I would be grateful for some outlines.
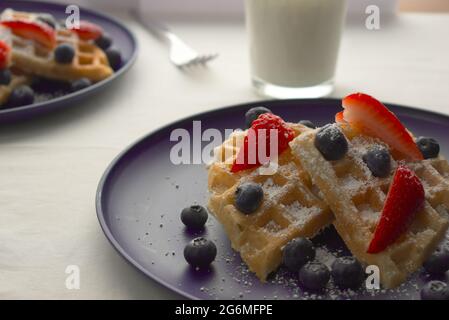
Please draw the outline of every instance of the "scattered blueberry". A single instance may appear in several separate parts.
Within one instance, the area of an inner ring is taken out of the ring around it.
[[[436,158],[438,155],[440,151],[440,147],[438,143],[435,139],[427,137],[419,137],[416,141],[418,147],[423,155],[425,159]]]
[[[0,85],[9,85],[9,84],[11,81],[11,73],[9,69],[4,69],[0,70]]]
[[[191,206],[183,209],[181,213],[181,221],[189,228],[195,229],[199,229],[203,228],[208,218],[208,214],[207,210],[203,207],[199,205],[193,205]]]
[[[235,202],[237,209],[246,214],[250,214],[256,211],[260,206],[262,202],[263,198],[263,191],[262,187],[258,184],[250,182],[244,183],[237,187],[235,194]]]
[[[17,107],[32,104],[34,101],[34,92],[29,86],[23,85],[14,89],[11,93],[7,104],[11,107]]]
[[[102,34],[100,37],[95,40],[95,44],[103,50],[107,50],[112,44],[112,38],[107,34]]]
[[[75,55],[75,51],[72,45],[64,43],[57,46],[54,52],[55,60],[57,62],[63,64],[70,64],[73,60]]]
[[[210,265],[214,260],[217,253],[217,249],[215,244],[211,241],[202,237],[193,239],[190,243],[189,242],[186,246],[184,250],[184,256],[187,262],[191,265],[195,267],[206,267]]]
[[[309,120],[302,120],[298,122],[300,124],[310,128],[315,129],[316,127],[316,125],[312,122]]]
[[[321,153],[326,160],[330,161],[342,159],[348,151],[348,143],[344,135],[337,126],[332,124],[328,124],[320,129],[316,134],[315,141],[315,146]]]
[[[41,15],[37,17],[37,21],[38,20],[42,22],[43,22],[49,26],[54,29],[56,29],[57,23],[53,16],[45,14],[46,15]]]
[[[421,299],[424,300],[449,300],[449,290],[448,285],[444,282],[435,280],[427,283],[421,290]]]
[[[362,266],[354,257],[350,256],[344,256],[336,259],[333,263],[331,267],[331,273],[334,283],[341,288],[345,288],[355,289],[359,288],[363,281],[364,277],[364,271]]]
[[[91,82],[88,78],[82,78],[77,80],[76,80],[71,83],[71,90],[72,92],[79,91],[88,87],[93,84]]]
[[[391,159],[390,154],[388,150],[382,146],[378,145],[370,148],[363,156],[363,160],[366,164],[372,173],[376,177],[385,177],[389,175],[391,168]]]
[[[265,107],[261,106],[256,106],[258,107],[254,107],[248,110],[245,115],[245,123],[247,128],[250,128],[252,124],[252,122],[258,118],[260,114],[271,113],[273,112],[269,109]]]
[[[447,244],[444,246],[442,246],[437,249],[428,259],[424,264],[424,267],[427,272],[434,274],[442,274],[449,270],[449,245]]]
[[[294,272],[298,272],[302,266],[311,261],[315,258],[315,250],[311,241],[305,238],[297,238],[292,240],[284,247],[283,252],[283,263],[289,270]]]
[[[121,67],[122,63],[122,57],[120,51],[114,48],[108,48],[105,52],[108,59],[110,65],[113,70],[117,70]]]
[[[330,278],[330,273],[328,268],[323,264],[319,262],[309,262],[300,269],[299,274],[299,282],[304,288],[309,290],[318,291],[324,288],[327,284]]]

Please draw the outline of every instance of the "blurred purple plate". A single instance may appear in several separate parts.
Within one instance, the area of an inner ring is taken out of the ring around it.
[[[169,159],[171,147],[177,143],[169,140],[173,129],[184,128],[192,135],[192,120],[202,120],[202,132],[209,128],[217,128],[223,132],[227,128],[244,128],[244,113],[253,106],[263,105],[290,122],[308,119],[320,126],[333,121],[335,113],[341,109],[341,101],[333,99],[312,100],[294,100],[266,101],[229,107],[195,115],[168,125],[149,134],[128,148],[115,159],[106,171],[99,184],[96,202],[98,218],[105,235],[121,255],[142,272],[163,285],[186,297],[196,299],[309,299],[313,298],[334,299],[419,299],[419,288],[429,279],[423,272],[418,272],[408,281],[397,289],[368,292],[364,289],[355,292],[338,290],[331,283],[324,294],[313,294],[305,292],[298,286],[296,275],[289,273],[282,268],[264,284],[248,271],[238,255],[231,249],[229,241],[222,228],[211,215],[208,221],[203,235],[211,239],[216,243],[218,250],[217,258],[208,271],[196,271],[189,267],[183,258],[183,250],[186,243],[197,235],[186,231],[179,218],[181,209],[194,203],[207,205],[207,171],[205,165],[173,165]],[[449,142],[446,138],[449,131],[449,117],[443,115],[395,105],[389,105],[410,130],[419,135],[432,136],[440,142],[443,154],[449,156]],[[330,266],[336,256],[350,254],[333,228],[327,228],[313,240],[317,248],[317,259]]]
[[[137,41],[134,35],[127,27],[117,20],[109,16],[88,9],[80,8],[81,19],[90,21],[103,27],[111,36],[113,40],[113,46],[119,49],[122,53],[123,63],[119,70],[114,73],[114,75],[85,89],[72,93],[68,90],[68,86],[62,83],[52,81],[39,83],[35,88],[37,101],[33,104],[15,108],[0,108],[0,123],[9,123],[14,121],[26,119],[58,109],[72,106],[93,94],[101,90],[124,74],[133,64],[137,55]],[[2,0],[0,3],[0,11],[9,8],[21,11],[40,12],[50,13],[60,20],[67,16],[65,13],[66,5],[47,2],[43,1],[9,0]]]

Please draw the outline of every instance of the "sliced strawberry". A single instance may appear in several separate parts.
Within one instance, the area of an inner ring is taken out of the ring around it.
[[[0,23],[11,29],[13,33],[20,37],[28,39],[32,39],[49,48],[54,48],[56,45],[56,35],[55,30],[46,24],[34,21],[18,20],[7,20]]]
[[[388,246],[394,242],[408,227],[415,215],[423,206],[425,198],[425,192],[422,184],[418,177],[406,165],[400,165],[397,169],[388,193],[381,216],[375,231],[374,236],[368,248],[367,252],[372,254],[381,252]]]
[[[337,123],[341,123],[345,122],[344,117],[344,111],[342,111],[338,112],[335,116],[335,122]]]
[[[271,154],[271,142],[270,130],[276,130],[278,139],[277,144],[277,155],[279,155],[289,147],[288,143],[294,138],[294,131],[286,124],[282,118],[270,113],[266,113],[260,115],[257,119],[253,121],[252,125],[244,139],[243,145],[238,154],[231,168],[231,172],[236,172],[257,167],[265,163],[264,159],[260,159],[259,156],[269,158],[275,156]],[[260,147],[265,147],[265,152],[261,151],[261,156],[258,151]],[[260,141],[259,137],[265,139],[265,141]],[[250,135],[255,138],[250,139]]]
[[[86,21],[81,20],[78,28],[72,28],[71,30],[77,33],[80,39],[85,40],[95,40],[99,38],[103,33],[103,29],[99,26],[93,23]]]
[[[343,99],[342,104],[344,109],[343,117],[354,129],[363,133],[380,139],[387,143],[392,149],[393,156],[397,159],[415,161],[424,159],[422,154],[410,134],[396,116],[380,102],[371,96],[361,93],[356,93],[348,96]]]
[[[10,54],[11,50],[10,46],[6,43],[0,40],[0,70],[3,69],[7,68],[9,66],[10,58]]]

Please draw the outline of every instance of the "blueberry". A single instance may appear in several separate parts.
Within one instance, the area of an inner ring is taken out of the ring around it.
[[[261,114],[270,113],[272,113],[273,112],[269,109],[265,107],[261,106],[256,106],[258,107],[254,107],[248,110],[245,115],[245,123],[247,128],[250,128],[252,124],[252,122],[258,118]]]
[[[341,288],[345,288],[355,289],[359,288],[362,283],[364,279],[364,271],[362,266],[353,256],[349,256],[337,258],[334,262],[331,267],[331,273],[334,283]]]
[[[444,246],[442,246],[437,249],[428,259],[424,264],[424,267],[427,272],[434,274],[442,274],[449,270],[449,245],[447,244]]]
[[[421,290],[421,299],[424,300],[449,300],[449,290],[448,285],[444,282],[435,280],[427,283]]]
[[[95,40],[95,44],[103,50],[107,50],[112,44],[112,38],[107,34],[102,34],[100,37]]]
[[[344,135],[337,126],[332,124],[328,124],[320,129],[316,134],[314,145],[318,149],[326,160],[330,161],[342,159],[348,151],[348,143]]]
[[[114,48],[108,48],[105,52],[108,59],[110,65],[113,70],[117,70],[121,67],[122,63],[122,57],[120,51]]]
[[[217,253],[217,249],[215,244],[211,241],[202,237],[193,239],[189,244],[187,244],[184,250],[184,256],[186,260],[191,266],[196,267],[206,267],[210,265],[214,260]]]
[[[300,124],[310,128],[315,129],[316,127],[316,125],[312,122],[309,120],[302,120],[298,122]]]
[[[263,197],[264,196],[262,187],[258,184],[250,182],[244,183],[237,187],[235,194],[235,202],[237,209],[246,214],[250,214],[254,212],[259,208],[262,203]]]
[[[0,70],[0,85],[9,85],[9,84],[11,81],[11,73],[9,69],[4,69]]]
[[[70,64],[73,60],[75,55],[75,51],[72,45],[63,43],[57,46],[54,52],[55,61],[62,64]]]
[[[87,78],[81,78],[71,83],[71,90],[72,92],[79,91],[88,87],[92,84],[91,81]]]
[[[43,15],[38,16],[37,19],[38,20],[42,22],[43,22],[55,30],[58,24],[52,15],[43,14]]]
[[[427,137],[419,137],[416,141],[418,147],[423,155],[425,159],[436,158],[438,155],[440,151],[440,147],[438,143],[435,139]]]
[[[29,86],[23,85],[14,89],[11,93],[9,97],[8,104],[11,107],[17,107],[32,104],[34,101],[34,92]]]
[[[208,214],[207,210],[203,207],[198,205],[193,205],[191,206],[183,209],[181,213],[181,221],[189,228],[195,229],[199,229],[203,228],[208,218]]]
[[[309,262],[300,269],[299,274],[299,282],[304,288],[309,290],[318,291],[324,288],[327,284],[330,278],[330,273],[328,268],[323,264],[319,262]]]
[[[298,272],[303,265],[315,258],[315,250],[311,241],[305,238],[297,238],[292,240],[284,247],[283,252],[283,263],[289,270],[294,272]]]
[[[366,164],[372,173],[376,177],[385,177],[389,175],[391,168],[391,159],[390,154],[388,150],[382,146],[377,145],[370,148],[363,156],[363,160]]]

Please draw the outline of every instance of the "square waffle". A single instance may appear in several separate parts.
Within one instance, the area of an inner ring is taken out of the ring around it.
[[[224,227],[234,249],[239,252],[243,260],[248,266],[261,280],[265,281],[268,275],[277,269],[281,262],[283,246],[291,240],[297,237],[312,237],[331,222],[333,217],[329,208],[315,193],[309,176],[302,168],[299,162],[288,149],[279,156],[277,171],[271,175],[262,175],[258,169],[242,171],[237,173],[232,173],[229,169],[243,141],[246,132],[235,132],[219,147],[215,151],[216,161],[210,165],[208,173],[208,186],[211,193],[208,205],[210,211]],[[252,214],[246,215],[240,212],[235,205],[235,193],[238,186],[245,182],[254,182],[260,184],[264,191],[264,199],[260,208]],[[309,129],[301,125],[290,125],[298,134]]]
[[[380,218],[393,175],[383,178],[374,177],[361,157],[369,147],[375,144],[386,145],[380,140],[352,133],[350,129],[341,127],[348,141],[349,150],[343,159],[335,161],[327,161],[314,145],[315,136],[318,129],[310,131],[301,135],[290,143],[293,152],[298,158],[304,168],[310,175],[313,182],[321,191],[325,200],[335,214],[334,226],[354,256],[360,261],[369,265],[375,265],[379,267],[381,284],[386,288],[395,287],[405,281],[409,274],[419,269],[428,256],[444,236],[448,225],[449,199],[449,163],[441,156],[435,159],[424,160],[416,163],[406,163],[410,168],[414,170],[422,182],[425,190],[426,199],[423,209],[417,213],[410,227],[395,242],[380,253],[370,254],[366,252]],[[396,168],[398,163],[392,160],[392,170]]]
[[[34,41],[30,40],[14,35],[12,41],[12,63],[18,68],[32,74],[52,79],[67,81],[77,80],[84,77],[89,79],[94,82],[100,81],[112,75],[113,71],[110,66],[105,53],[93,43],[81,40],[74,32],[64,28],[58,28],[56,31],[57,44],[67,43],[73,46],[75,50],[75,57],[71,64],[61,64],[56,62],[54,58],[54,50],[49,49]],[[34,21],[37,18],[37,14],[15,11],[11,9],[5,9],[0,17],[0,21],[4,21],[14,19]]]

